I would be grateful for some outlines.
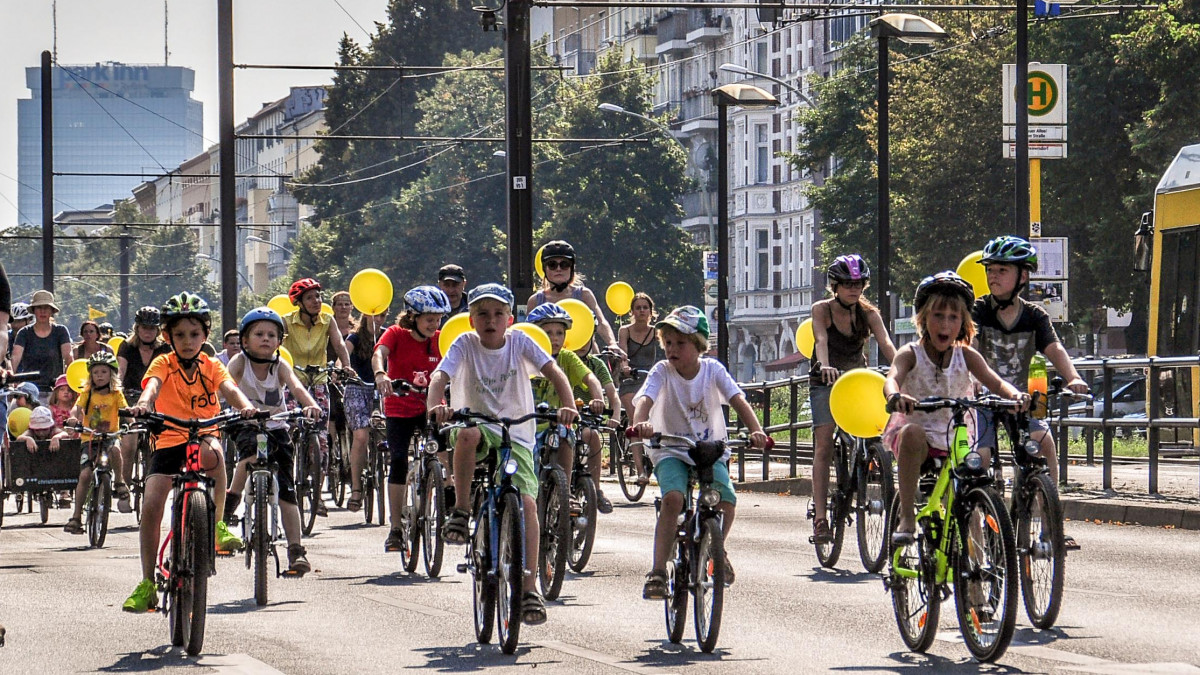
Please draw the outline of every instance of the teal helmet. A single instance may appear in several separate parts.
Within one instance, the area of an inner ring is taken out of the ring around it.
[[[1037,249],[1026,240],[1015,236],[1004,235],[993,239],[987,243],[983,250],[983,256],[979,263],[985,265],[997,263],[1004,263],[1026,268],[1030,271],[1036,271],[1038,266]]]

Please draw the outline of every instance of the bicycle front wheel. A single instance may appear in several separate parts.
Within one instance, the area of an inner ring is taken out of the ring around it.
[[[679,540],[674,540],[671,545],[665,570],[667,591],[667,595],[664,601],[664,615],[669,641],[676,644],[681,642],[686,621],[686,613],[688,602],[688,565],[686,557],[682,555]]]
[[[878,573],[886,562],[888,530],[887,511],[895,492],[892,456],[878,441],[868,444],[866,462],[859,472],[857,494],[858,505],[857,532],[860,560],[867,572]]]
[[[428,463],[426,477],[424,495],[422,502],[423,511],[421,516],[422,532],[422,552],[426,573],[429,578],[439,578],[444,552],[444,543],[441,534],[445,513],[445,501],[444,481],[440,462],[433,460]]]
[[[401,551],[403,569],[408,573],[412,573],[417,569],[419,557],[418,557],[421,535],[420,517],[422,512],[422,497],[418,481],[419,465],[414,462],[409,470],[405,492],[401,527],[403,531],[403,545]],[[379,515],[381,523],[384,518],[381,511]]]
[[[589,475],[577,475],[572,486],[571,493],[572,512],[570,522],[570,548],[568,561],[571,569],[580,574],[586,567],[593,549],[596,531],[597,513],[597,490]]]
[[[544,475],[538,494],[540,533],[538,569],[538,581],[545,599],[554,600],[559,596],[565,575],[568,551],[571,547],[572,533],[571,501],[564,472],[558,468],[553,468]]]
[[[632,450],[622,428],[612,434],[610,442],[610,460],[615,466],[620,486],[623,493],[629,502],[639,502],[645,492],[646,486],[638,484],[638,476]]]
[[[351,451],[351,436],[344,423],[335,425],[335,432],[331,438],[331,454],[328,480],[331,494],[337,506],[343,507],[347,484],[349,480],[349,459]]]
[[[375,495],[377,510],[379,517],[378,524],[383,525],[385,520],[384,515],[387,511],[387,491],[388,469],[389,455],[378,447],[374,453],[375,459],[373,471],[373,483],[375,487],[376,495]]]
[[[303,457],[303,463],[297,463],[297,469],[303,480],[297,483],[297,494],[304,493],[304,508],[300,509],[302,524],[302,533],[306,536],[311,535],[316,519],[322,497],[320,487],[316,479],[316,473],[313,469],[312,465],[320,456],[319,440],[316,431],[306,435],[303,441],[304,448]]]
[[[473,580],[473,599],[474,623],[477,641],[481,644],[487,644],[491,642],[496,609],[496,598],[497,588],[496,579],[491,575],[490,522],[487,514],[482,507],[482,495],[475,499],[475,529],[468,552]]]
[[[270,541],[268,504],[270,484],[270,476],[260,472],[253,475],[253,490],[254,494],[253,507],[253,522],[250,546],[251,554],[254,559],[254,596],[257,606],[265,606],[268,601],[268,561]]]
[[[966,645],[974,657],[983,662],[991,662],[1003,655],[1012,639],[1015,627],[1017,562],[1012,525],[1001,498],[992,488],[973,488],[963,499],[960,512],[966,515],[958,524],[959,530],[953,542],[954,595],[960,630]]]
[[[936,635],[939,620],[941,596],[937,585],[933,550],[928,549],[929,541],[922,533],[922,523],[918,523],[915,543],[900,548],[890,541],[891,534],[895,532],[900,518],[900,501],[898,495],[892,500],[889,510],[887,536],[889,540],[888,550],[891,570],[886,582],[891,594],[895,619],[903,640],[909,649],[918,652],[925,652],[931,645]]]
[[[175,530],[176,540],[174,550],[178,556],[173,567],[171,583],[174,589],[170,610],[172,644],[185,647],[186,653],[193,656],[199,653],[203,647],[207,602],[207,584],[211,566],[213,539],[210,529],[209,505],[204,492],[194,491],[188,493],[186,499],[182,505],[183,513],[179,521],[181,528]]]
[[[846,489],[849,485],[846,466],[849,450],[839,437],[835,437],[833,451],[829,469],[829,477],[826,504],[826,515],[832,538],[829,542],[816,542],[815,547],[818,560],[823,567],[832,569],[838,562],[844,541],[848,502]]]
[[[1047,629],[1053,626],[1061,608],[1065,570],[1065,549],[1062,510],[1056,486],[1047,473],[1037,473],[1027,479],[1013,506],[1017,553],[1022,595],[1028,619],[1038,628]]]
[[[711,653],[715,647],[720,632],[727,565],[720,518],[709,518],[702,523],[700,539],[696,548],[694,599],[693,610],[694,626],[697,642],[703,652]]]
[[[112,476],[106,473],[94,484],[88,511],[88,520],[87,527],[90,545],[95,548],[103,547],[106,537],[111,509],[112,495]]]
[[[497,582],[497,632],[502,652],[506,654],[513,654],[518,646],[521,623],[521,610],[523,591],[524,557],[524,545],[522,523],[522,510],[520,498],[517,494],[505,493],[500,504],[500,516],[496,578]]]

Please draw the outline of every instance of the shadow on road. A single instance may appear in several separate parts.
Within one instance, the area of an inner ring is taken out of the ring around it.
[[[98,672],[115,672],[119,673],[140,672],[150,672],[175,667],[185,667],[194,666],[195,660],[189,659],[181,648],[174,648],[165,645],[148,650],[122,654],[118,660],[112,665],[99,668]]]
[[[244,600],[226,602],[218,604],[210,605],[207,611],[211,614],[241,614],[259,611],[267,611],[278,610],[288,605],[301,605],[306,604],[302,601],[297,600],[277,602],[270,602],[266,605],[262,606],[258,605],[252,597]]]
[[[879,573],[861,572],[851,572],[847,570],[831,569],[820,567],[814,567],[811,573],[794,575],[816,582],[842,584],[881,583],[881,577]]]
[[[426,656],[427,662],[422,665],[408,666],[409,669],[432,669],[442,672],[469,672],[478,671],[495,666],[510,666],[531,653],[531,647],[518,646],[516,653],[512,655],[503,655],[498,645],[483,645],[475,643],[469,643],[462,646],[453,646],[435,647],[413,650]],[[527,658],[523,663],[532,667],[562,663],[556,660],[529,662]],[[549,655],[555,652],[542,649],[538,653]]]
[[[917,672],[956,673],[1019,673],[1026,672],[1017,668],[996,664],[984,664],[969,658],[957,660],[926,653],[894,652],[888,657],[898,664],[888,672],[901,673]],[[829,668],[831,671],[846,672],[868,671],[873,672],[888,671],[887,667],[873,666],[850,666]]]
[[[637,663],[658,667],[683,666],[698,662],[712,662],[731,663],[757,661],[765,661],[765,658],[731,657],[728,652],[718,646],[712,653],[705,653],[696,648],[693,641],[689,640],[683,643],[673,643],[667,640],[646,640],[647,650],[633,659]]]

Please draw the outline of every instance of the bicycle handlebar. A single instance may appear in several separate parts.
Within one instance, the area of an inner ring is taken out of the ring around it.
[[[0,386],[6,386],[10,383],[16,383],[33,381],[39,379],[42,374],[38,371],[27,371],[20,373],[9,373],[0,375]]]
[[[960,398],[928,397],[917,402],[912,408],[916,411],[931,412],[946,408],[957,409],[977,408],[998,411],[1016,411],[1020,409],[1021,403],[1015,400],[1006,399],[993,395],[987,395],[974,399]]]
[[[452,412],[451,421],[465,422],[469,427],[481,422],[501,425],[505,427],[514,426],[532,420],[557,421],[557,410],[538,411],[516,418],[500,418],[472,411],[468,407]]]
[[[659,448],[662,440],[683,442],[689,449],[696,447],[696,442],[689,438],[660,432],[655,432],[648,440],[652,448]],[[748,437],[728,438],[721,442],[727,447],[732,448],[750,447],[751,443]],[[628,439],[637,439],[638,435],[634,426],[626,429],[625,434]],[[768,435],[764,449],[771,450],[775,447],[775,440]]]
[[[390,380],[393,391],[398,390],[404,391],[407,394],[413,394],[426,395],[428,391],[428,387],[419,387],[402,378]]]
[[[244,418],[239,410],[232,409],[221,413],[216,416],[205,419],[183,419],[157,412],[146,412],[135,415],[126,408],[119,411],[120,416],[160,423],[166,423],[183,430],[197,430],[220,425],[236,420],[249,419],[261,420],[271,418],[270,414],[265,411],[258,411],[252,416]]]

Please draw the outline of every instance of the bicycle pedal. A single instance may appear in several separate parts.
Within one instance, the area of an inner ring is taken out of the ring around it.
[[[467,573],[468,569],[469,569],[469,565],[465,563],[461,563],[456,566],[457,573],[463,574]]]
[[[233,557],[235,553],[234,551],[215,550],[215,552],[217,557]]]
[[[306,574],[289,569],[282,571],[278,576],[282,578],[291,578],[295,579],[302,578]]]

